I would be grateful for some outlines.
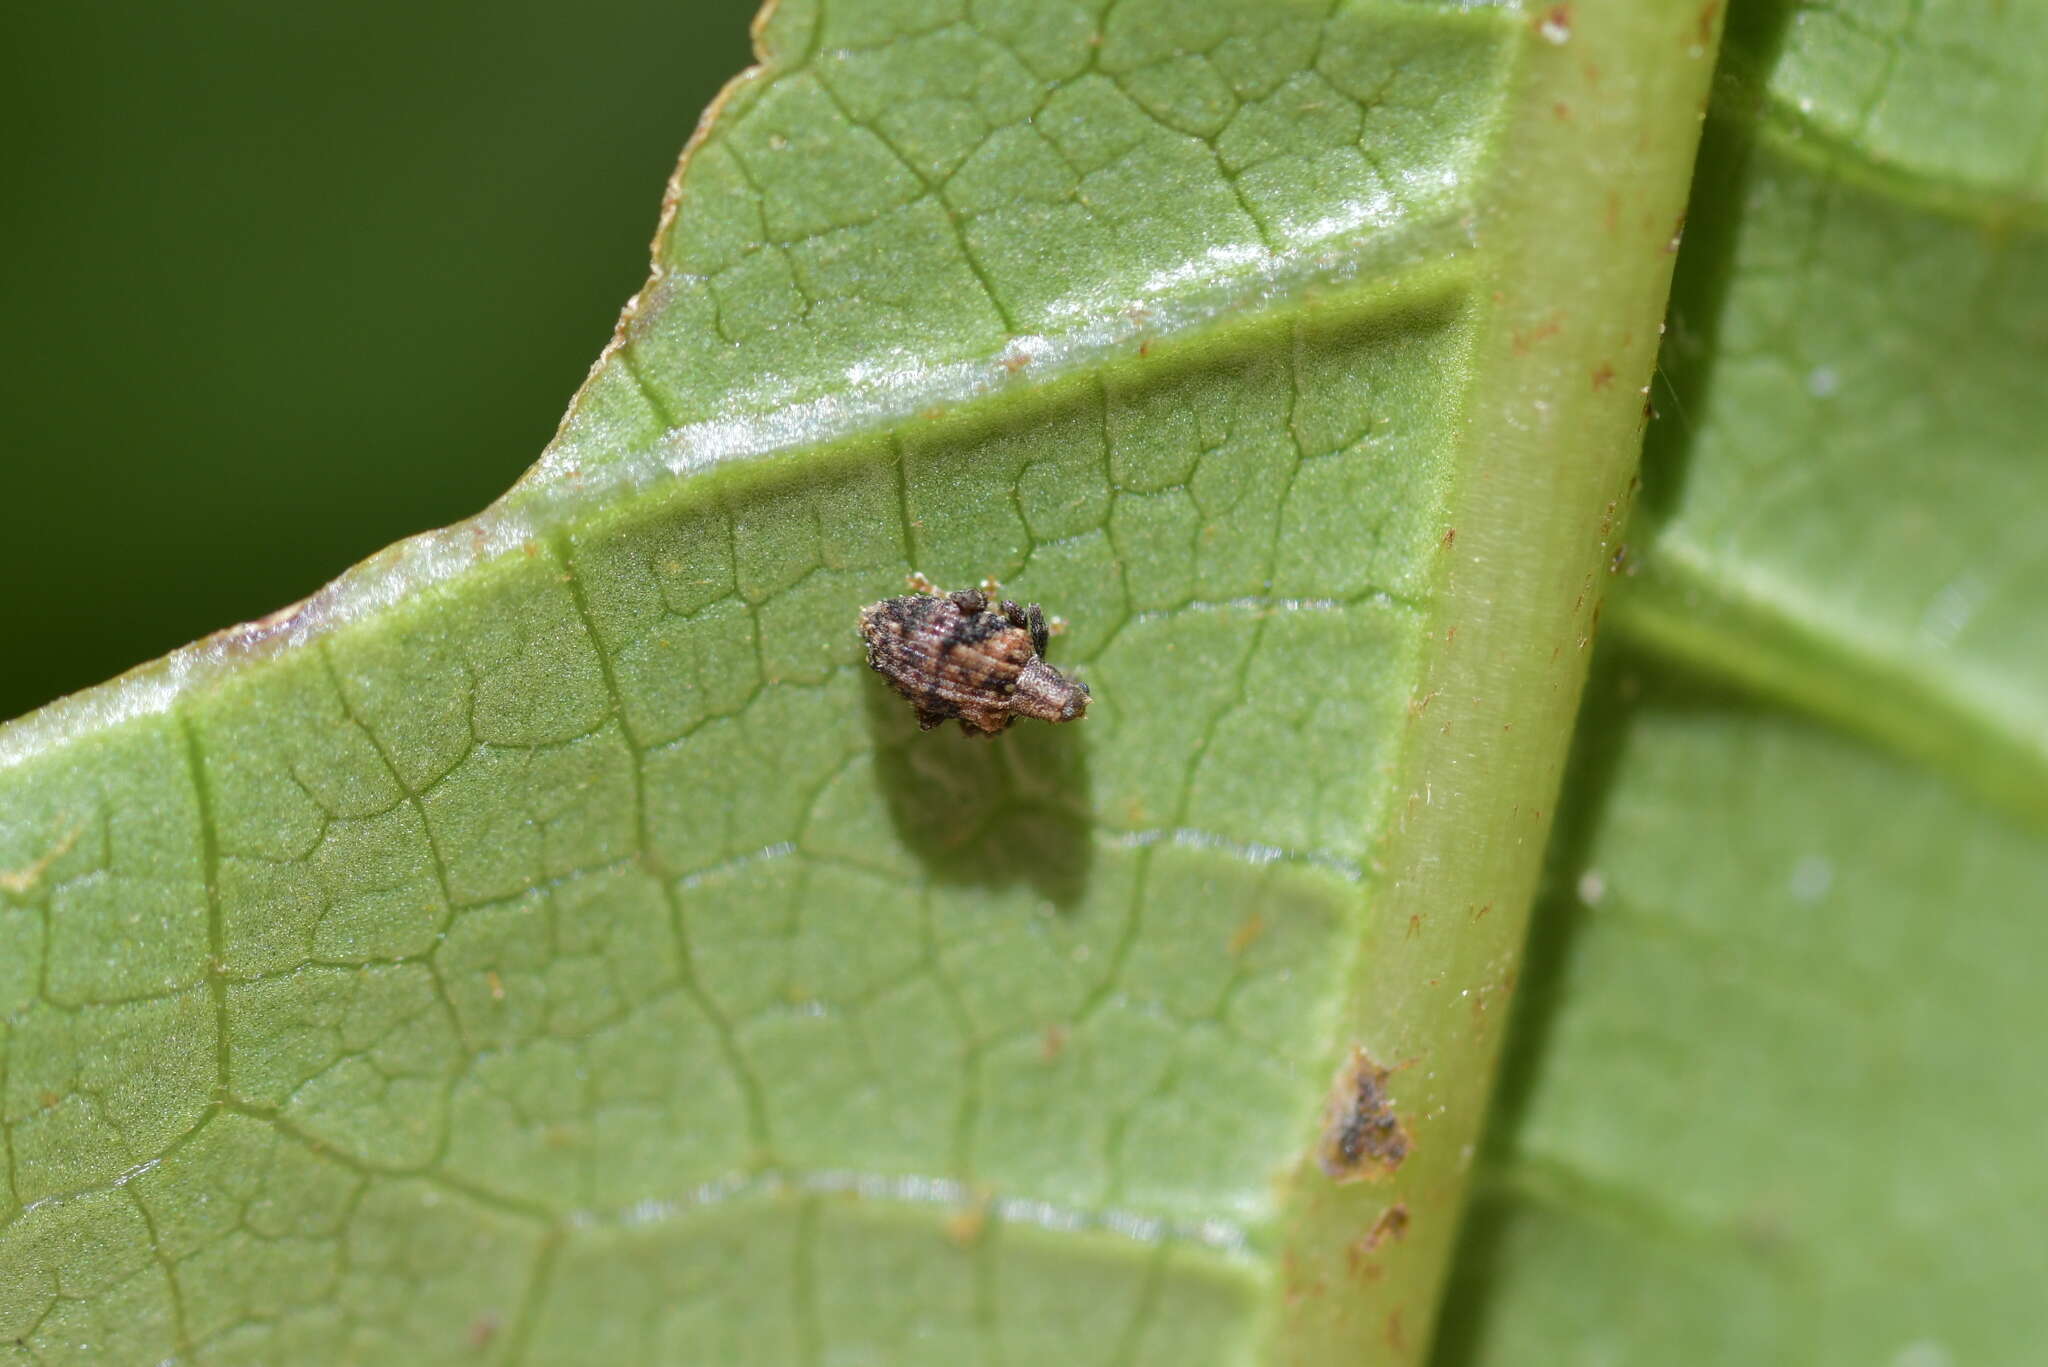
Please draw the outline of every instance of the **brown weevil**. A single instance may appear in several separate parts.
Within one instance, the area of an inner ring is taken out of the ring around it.
[[[995,736],[1021,715],[1055,723],[1082,718],[1091,699],[1087,686],[1060,673],[1043,660],[1052,630],[1040,606],[999,599],[999,589],[989,580],[980,588],[943,593],[920,574],[909,579],[912,593],[871,604],[860,611],[859,629],[866,643],[868,664],[914,705],[921,729],[928,730],[956,718],[965,733]]]

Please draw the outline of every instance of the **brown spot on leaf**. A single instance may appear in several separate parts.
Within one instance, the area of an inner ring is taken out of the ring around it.
[[[1325,1174],[1338,1183],[1381,1178],[1398,1168],[1412,1147],[1409,1135],[1394,1110],[1386,1088],[1390,1071],[1376,1064],[1363,1049],[1354,1049],[1351,1057],[1337,1073],[1326,1113],[1325,1129],[1318,1150],[1318,1161]]]
[[[1561,323],[1554,315],[1528,330],[1515,330],[1512,335],[1512,346],[1515,354],[1527,354],[1536,343],[1560,333],[1562,329]]]
[[[1384,1275],[1385,1267],[1371,1257],[1388,1239],[1399,1241],[1404,1235],[1410,1219],[1406,1203],[1397,1201],[1382,1212],[1370,1229],[1346,1248],[1347,1261],[1352,1275],[1366,1282],[1378,1282]]]
[[[987,1196],[980,1196],[973,1203],[957,1210],[945,1221],[944,1230],[947,1238],[958,1247],[965,1249],[974,1247],[985,1234],[988,1222],[989,1204]]]
[[[1604,362],[1591,373],[1591,385],[1593,390],[1597,392],[1603,390],[1610,385],[1615,377],[1615,372],[1611,365]]]
[[[1230,955],[1234,957],[1240,956],[1248,947],[1263,935],[1265,928],[1264,920],[1257,912],[1253,912],[1235,930],[1228,941],[1227,948]]]
[[[1068,1038],[1068,1030],[1063,1025],[1049,1024],[1043,1030],[1040,1050],[1042,1059],[1048,1063],[1056,1060],[1065,1048]]]
[[[73,848],[83,831],[83,825],[74,825],[47,851],[27,865],[14,870],[0,870],[0,890],[20,896],[32,890],[51,866]]]
[[[1397,1201],[1385,1210],[1360,1242],[1362,1251],[1369,1253],[1374,1251],[1389,1239],[1397,1240],[1403,1237],[1410,1220],[1408,1209],[1404,1202]]]

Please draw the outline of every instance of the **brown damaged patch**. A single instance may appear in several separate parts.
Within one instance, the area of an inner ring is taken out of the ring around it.
[[[1385,1268],[1381,1262],[1373,1260],[1372,1256],[1384,1243],[1402,1239],[1411,1220],[1406,1203],[1397,1201],[1382,1212],[1371,1228],[1347,1248],[1347,1258],[1352,1275],[1368,1283],[1377,1282],[1384,1276]]]
[[[1394,1110],[1386,1087],[1391,1071],[1376,1064],[1363,1049],[1354,1049],[1351,1057],[1337,1072],[1327,1110],[1324,1132],[1317,1151],[1318,1164],[1329,1178],[1339,1183],[1382,1178],[1397,1169],[1411,1150],[1411,1138]]]
[[[1389,1239],[1397,1240],[1403,1237],[1410,1220],[1409,1211],[1404,1202],[1396,1202],[1385,1210],[1362,1240],[1363,1251],[1372,1252]]]

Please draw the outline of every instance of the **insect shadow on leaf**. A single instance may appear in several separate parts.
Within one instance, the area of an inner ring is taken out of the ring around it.
[[[996,739],[969,736],[952,727],[922,732],[913,713],[880,675],[866,672],[867,704],[877,780],[899,835],[938,883],[1001,887],[1024,882],[1060,909],[1072,905],[1085,892],[1093,857],[1085,726],[1014,725]]]

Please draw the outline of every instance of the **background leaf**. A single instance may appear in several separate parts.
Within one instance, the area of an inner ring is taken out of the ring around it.
[[[2039,10],[1838,12],[1789,5],[1752,7],[1731,40],[1695,192],[1664,361],[1674,386],[1646,456],[1647,547],[1614,612],[1622,637],[1589,701],[1505,1101],[1448,1325],[1447,1361],[2024,1361],[2037,1339],[2045,1191],[2033,1160],[2048,1108],[2023,1052],[2048,1024],[2034,979],[2048,952],[2048,550],[2034,511],[2048,503],[2041,445],[2048,309],[2040,66],[2048,38]]]

